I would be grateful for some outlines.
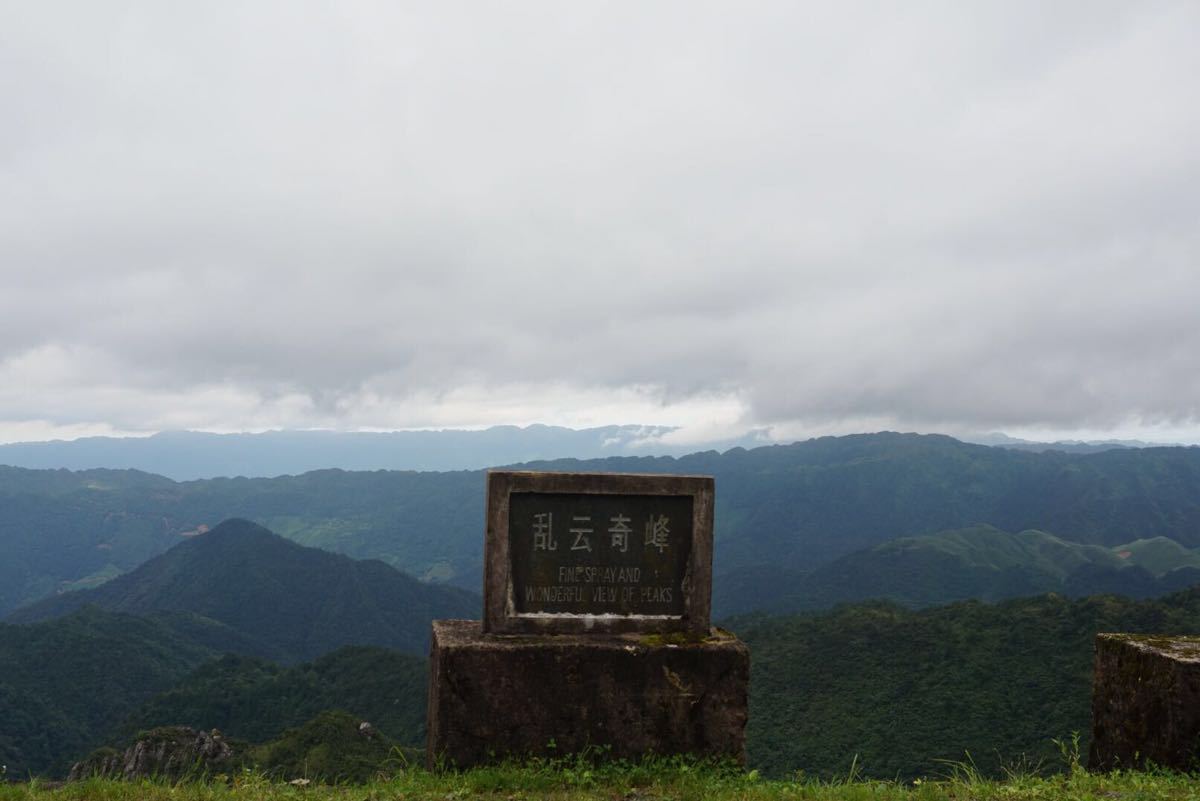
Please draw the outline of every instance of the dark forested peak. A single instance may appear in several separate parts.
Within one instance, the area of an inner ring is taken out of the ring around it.
[[[246,519],[230,518],[202,533],[198,533],[172,550],[184,549],[179,553],[212,554],[216,555],[241,551],[261,552],[265,554],[275,551],[299,552],[303,550],[316,551],[312,558],[328,557],[337,560],[351,561],[345,557],[318,549],[307,548],[278,535],[263,526]]]
[[[59,617],[90,603],[105,609],[140,615],[190,612],[233,630],[240,639],[225,638],[241,652],[288,662],[314,658],[345,644],[375,644],[417,653],[424,649],[431,618],[475,615],[481,606],[478,596],[456,588],[422,583],[379,561],[362,561],[293,543],[252,522],[232,518],[96,588],[67,593],[24,607],[11,615],[9,621],[23,623]]]
[[[247,537],[256,536],[268,538],[272,538],[277,536],[264,527],[249,520],[238,518],[231,518],[221,522],[210,530],[209,534],[211,539],[219,539],[223,537]]]

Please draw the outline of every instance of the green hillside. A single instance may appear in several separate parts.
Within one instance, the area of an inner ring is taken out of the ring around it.
[[[8,765],[9,775],[19,777],[45,771],[62,772],[70,762],[101,743],[116,721],[178,682],[199,665],[215,655],[215,651],[194,641],[190,635],[209,629],[206,637],[215,642],[224,638],[219,626],[208,621],[183,620],[178,616],[152,620],[87,608],[55,621],[27,626],[0,624],[0,764]]]
[[[389,739],[412,747],[424,747],[427,659],[376,647],[346,647],[312,662],[288,668],[250,657],[227,655],[203,666],[129,715],[110,737],[114,744],[131,738],[140,730],[169,725],[184,725],[206,730],[217,728],[227,736],[252,742],[266,742],[288,728],[300,726],[326,709],[342,709],[370,722]]]
[[[368,737],[359,732],[360,718],[339,710],[328,710],[297,726],[287,729],[270,741],[250,748],[243,758],[247,764],[269,776],[285,779],[299,778],[331,783],[364,782],[417,756],[411,749],[403,753],[384,735],[374,732]]]
[[[974,601],[915,612],[891,604],[877,603],[842,607],[829,614],[741,618],[730,623],[749,645],[752,657],[749,751],[752,763],[777,776],[799,768],[818,776],[846,775],[853,761],[868,776],[886,778],[936,775],[950,761],[970,760],[987,775],[1000,775],[1004,767],[1055,759],[1058,750],[1050,739],[1082,733],[1085,752],[1089,735],[1093,639],[1101,631],[1192,633],[1200,632],[1200,588],[1158,600],[1138,602],[1107,596],[1072,601],[1052,594],[991,605]]]
[[[311,660],[346,644],[376,644],[419,654],[425,650],[432,618],[476,617],[481,606],[479,597],[457,588],[421,583],[378,561],[361,561],[292,543],[249,521],[229,520],[97,588],[55,596],[11,614],[10,622],[33,622],[61,616],[86,605],[137,615],[165,612],[192,613],[217,622],[245,636],[253,646],[243,652],[287,662]]]
[[[215,658],[221,645],[237,644],[236,636],[212,621],[173,613],[148,619],[88,607],[65,617],[31,625],[0,625],[0,764],[7,766],[9,778],[39,774],[60,775],[99,745],[122,745],[139,731],[161,725],[187,725],[204,729],[217,728],[236,739],[258,743],[278,740],[286,730],[304,726],[328,710],[343,710],[372,723],[389,746],[424,747],[426,659],[375,647],[347,647],[311,663],[288,669],[259,659],[231,655]],[[259,755],[259,765],[283,765],[289,746],[271,757]]]
[[[7,555],[0,563],[0,615],[94,577],[126,571],[230,517],[251,519],[295,541],[361,559],[378,558],[411,575],[447,578],[477,571],[480,563],[483,473],[354,473],[332,470],[274,479],[220,479],[180,483],[134,471],[39,471],[0,467],[0,538]],[[466,582],[472,590],[481,584]]]
[[[1163,537],[1110,547],[1074,543],[1035,529],[1012,534],[985,524],[916,537],[899,538],[842,557],[807,574],[793,575],[781,568],[761,567],[721,578],[730,582],[715,589],[725,611],[737,614],[759,609],[780,612],[830,608],[841,603],[883,598],[913,608],[939,605],[970,599],[992,601],[1050,592],[1078,597],[1109,592],[1139,598],[1168,594],[1200,582],[1199,555]]]
[[[1140,566],[1156,575],[1162,575],[1174,570],[1185,567],[1200,568],[1200,551],[1186,548],[1175,541],[1166,537],[1161,536],[1140,540],[1114,547],[1113,551],[1119,554],[1120,558],[1129,563]]]
[[[818,439],[792,445],[703,453],[677,458],[620,458],[530,463],[530,467],[563,470],[697,473],[715,475],[717,491],[715,570],[718,576],[769,566],[790,576],[805,574],[842,556],[899,537],[913,537],[985,523],[1006,531],[1043,530],[1070,542],[1107,546],[1166,536],[1188,549],[1200,547],[1200,448],[1122,449],[1093,454],[1037,453],[965,444],[947,437],[884,433]],[[0,471],[0,539],[8,549],[0,568],[0,613],[77,581],[133,568],[199,529],[233,516],[251,519],[295,541],[361,558],[378,558],[415,576],[479,587],[484,479],[482,471],[441,473],[324,471],[267,479],[240,478],[179,482],[129,471],[29,471],[10,468]]]
[[[1052,594],[991,605],[973,601],[915,612],[884,602],[844,606],[830,613],[741,617],[729,623],[750,646],[752,666],[748,744],[750,765],[772,775],[846,776],[852,764],[866,777],[889,778],[937,775],[967,754],[984,775],[1000,776],[1006,766],[1058,759],[1052,739],[1080,731],[1087,745],[1093,638],[1100,631],[1187,633],[1200,632],[1200,588],[1153,601],[1100,597],[1072,601]],[[4,640],[0,710],[6,723],[0,741],[0,757],[17,772],[61,770],[99,744],[119,745],[140,729],[168,723],[220,729],[231,737],[263,743],[331,708],[372,722],[388,738],[413,747],[420,744],[425,711],[425,659],[376,648],[346,648],[312,663],[285,669],[256,659],[229,657],[210,661],[213,651],[190,642],[168,624],[89,609],[49,623],[0,627]]]

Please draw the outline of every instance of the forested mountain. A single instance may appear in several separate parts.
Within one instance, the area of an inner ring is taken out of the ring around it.
[[[133,567],[231,516],[250,519],[294,541],[361,559],[379,558],[411,575],[443,578],[467,572],[474,577],[482,558],[483,473],[352,473],[330,470],[274,479],[221,479],[181,483],[133,471],[35,471],[0,467],[0,541],[6,552],[0,563],[0,614],[92,578],[105,578]],[[473,590],[481,584],[464,582]]]
[[[377,560],[357,561],[317,549],[300,546],[245,520],[229,520],[97,588],[61,594],[12,613],[9,622],[28,623],[61,616],[86,605],[137,615],[170,612],[192,613],[219,623],[243,636],[252,646],[242,652],[288,662],[311,660],[346,644],[372,644],[423,654],[433,618],[476,617],[482,605],[479,597],[458,588],[422,583]]]
[[[60,776],[71,764],[102,744],[117,745],[142,729],[160,725],[186,724],[205,729],[218,728],[231,737],[263,743],[329,709],[341,709],[368,719],[390,739],[411,747],[424,743],[426,658],[375,647],[345,647],[310,664],[289,668],[251,657],[218,654],[225,652],[245,653],[246,642],[222,625],[197,616],[171,613],[140,617],[88,607],[56,620],[26,625],[0,624],[0,764],[7,765],[10,778],[47,773]]]
[[[287,668],[253,657],[228,655],[203,665],[172,688],[130,713],[111,735],[114,743],[133,737],[140,730],[167,725],[187,725],[197,729],[220,729],[226,736],[253,742],[266,742],[288,728],[298,726],[326,710],[339,708],[369,721],[391,740],[413,747],[423,747],[425,732],[427,659],[382,648],[354,646],[339,649],[315,661]]]
[[[971,760],[983,773],[998,774],[1013,764],[1059,764],[1053,739],[1079,732],[1088,745],[1093,639],[1101,631],[1192,633],[1200,631],[1200,589],[1142,602],[1108,596],[1071,600],[1053,594],[989,605],[975,601],[918,611],[880,602],[838,607],[834,612],[773,617],[756,613],[727,623],[748,643],[752,656],[748,742],[750,764],[776,775],[802,770],[821,777],[845,776],[855,758],[864,775],[884,778],[928,776],[946,773],[948,761]],[[256,659],[227,657],[196,667],[213,652],[193,644],[167,624],[89,609],[66,618],[30,626],[0,626],[5,647],[0,650],[0,712],[6,722],[0,735],[0,757],[19,773],[63,767],[102,742],[118,746],[137,729],[167,723],[219,728],[229,736],[261,742],[325,709],[341,708],[370,721],[400,743],[419,744],[425,710],[425,659],[376,648],[346,648],[311,663],[285,669]]]
[[[718,592],[727,575],[735,588],[738,571],[759,571],[758,585],[786,587],[794,578],[850,553],[891,540],[987,523],[1004,531],[1043,530],[1071,542],[1108,546],[1164,536],[1189,549],[1200,546],[1200,448],[1125,449],[1077,455],[1053,451],[1037,453],[966,444],[947,437],[884,433],[819,439],[793,445],[701,453],[679,458],[620,458],[529,463],[528,467],[561,470],[698,473],[716,476],[717,496],[714,569]],[[44,472],[0,469],[0,539],[7,553],[0,565],[0,612],[81,582],[97,582],[167,549],[184,535],[232,516],[254,520],[293,540],[362,558],[377,558],[419,577],[478,588],[482,555],[484,473],[345,472],[333,470],[269,479],[219,479],[179,483],[131,471]],[[745,600],[725,595],[728,609],[746,609]]]
[[[1094,635],[1103,631],[1181,633],[1200,633],[1200,588],[1156,600],[1137,602],[1108,595],[1072,601],[1052,594],[991,605],[973,601],[916,612],[883,602],[846,606],[826,614],[743,618],[731,622],[752,653],[748,749],[751,763],[776,775],[799,770],[821,777],[846,776],[854,758],[865,776],[902,779],[948,773],[948,761],[969,761],[986,774],[999,775],[1005,766],[1060,763],[1052,740],[1080,732],[1084,754],[1090,735],[1090,700]]]
[[[32,773],[65,771],[69,763],[100,743],[117,721],[176,683],[228,643],[218,623],[165,615],[151,620],[88,608],[55,621],[26,626],[0,624],[0,764],[8,765],[8,776],[21,777]]]
[[[986,524],[921,536],[899,538],[847,555],[806,574],[788,572],[785,568],[759,566],[725,575],[715,589],[715,605],[729,615],[758,610],[781,612],[832,608],[835,604],[881,598],[914,608],[941,605],[968,599],[991,601],[1054,592],[1073,597],[1101,594],[1119,594],[1134,598],[1159,597],[1200,583],[1200,552],[1183,548],[1172,540],[1158,537],[1111,547],[1072,543],[1037,529],[1009,534]]]

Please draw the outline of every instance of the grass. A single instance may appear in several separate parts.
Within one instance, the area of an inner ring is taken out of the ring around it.
[[[799,774],[790,780],[765,780],[736,766],[657,758],[640,763],[596,763],[584,758],[482,767],[466,771],[428,771],[398,764],[393,775],[360,785],[290,784],[251,770],[207,781],[191,780],[176,783],[150,780],[127,782],[97,779],[61,785],[33,782],[0,784],[0,801],[350,801],[490,799],[508,801],[750,801],[762,800],[867,801],[1134,801],[1200,799],[1200,777],[1163,771],[1088,774],[1075,762],[1067,772],[1051,776],[1011,773],[1005,780],[984,779],[967,762],[948,765],[944,776],[905,782],[858,780],[853,773],[834,781],[810,780]]]

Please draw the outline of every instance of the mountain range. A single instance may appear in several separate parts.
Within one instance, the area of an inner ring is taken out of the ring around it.
[[[490,466],[557,457],[596,458],[614,455],[683,455],[698,449],[695,444],[673,444],[668,437],[675,429],[663,426],[616,425],[579,429],[542,425],[496,426],[478,430],[459,429],[381,432],[294,431],[224,434],[188,431],[167,431],[144,437],[90,437],[67,441],[24,442],[0,444],[0,464],[39,469],[134,469],[166,476],[179,481],[219,477],[274,477],[331,468],[360,471],[383,470],[443,471],[484,468]],[[705,443],[702,447],[719,448],[760,445],[759,431],[744,436]]]
[[[715,476],[717,489],[714,568],[718,615],[753,607],[766,595],[785,595],[801,577],[842,557],[898,538],[923,536],[985,524],[1010,532],[1040,530],[1067,542],[1107,547],[1164,536],[1188,551],[1200,546],[1200,448],[1115,449],[1098,453],[1029,452],[968,444],[943,436],[881,433],[819,439],[791,445],[699,453],[683,457],[623,457],[526,463],[528,469],[703,474]],[[271,479],[218,479],[182,482],[132,470],[48,471],[0,467],[0,538],[7,556],[0,564],[0,614],[56,592],[94,585],[126,571],[228,517],[248,518],[294,541],[360,558],[375,558],[424,580],[477,589],[481,579],[484,471],[418,472],[325,470]]]
[[[701,473],[717,477],[714,612],[749,644],[752,654],[750,764],[776,774],[800,769],[822,778],[845,774],[853,761],[867,776],[927,776],[966,754],[985,772],[1054,755],[1052,738],[1086,730],[1091,641],[1097,631],[1195,632],[1200,626],[1200,587],[1138,602],[1197,582],[1200,573],[1200,449],[1118,449],[1095,453],[1035,452],[971,445],[943,437],[883,433],[684,456],[533,462],[527,467],[562,470]],[[370,720],[397,744],[418,745],[423,733],[426,637],[433,617],[479,617],[480,598],[456,585],[477,586],[482,548],[483,472],[320,471],[271,479],[218,479],[183,482],[132,470],[33,470],[0,466],[0,613],[12,612],[0,631],[0,760],[14,774],[59,773],[97,744],[120,744],[142,728],[178,722],[260,742],[300,726],[273,746],[283,761],[307,758],[331,708]],[[1127,596],[1071,597],[1113,590]]]
[[[771,442],[766,430],[752,430],[742,435],[702,442],[674,440],[679,430],[668,426],[616,425],[579,429],[535,424],[527,426],[495,426],[478,430],[451,429],[383,432],[345,432],[320,430],[222,434],[192,431],[166,431],[143,437],[88,437],[72,440],[0,443],[0,464],[37,469],[136,469],[181,481],[219,477],[275,477],[326,469],[451,471],[558,458],[592,459],[613,456],[680,456],[699,451],[761,446]],[[1080,454],[1122,448],[1154,447],[1153,443],[1127,440],[1038,442],[993,433],[962,437],[966,442],[1039,452],[1049,450]]]

